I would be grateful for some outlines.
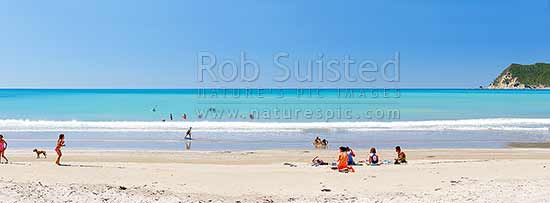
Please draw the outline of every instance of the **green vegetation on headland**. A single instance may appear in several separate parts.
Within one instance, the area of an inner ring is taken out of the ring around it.
[[[542,63],[535,63],[537,64],[526,65],[516,64],[512,64],[505,69],[489,86],[489,88],[516,88],[520,89],[527,88],[550,88],[550,64]]]

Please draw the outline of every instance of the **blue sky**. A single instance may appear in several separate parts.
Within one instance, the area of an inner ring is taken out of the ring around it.
[[[550,4],[548,0],[520,1],[359,1],[332,2],[302,1],[167,1],[103,0],[83,2],[79,1],[0,1],[0,88],[169,88],[214,87],[417,87],[469,88],[487,84],[510,63],[550,62]],[[276,73],[272,60],[273,53],[286,52],[294,59],[300,61],[314,59],[321,53],[327,58],[342,58],[346,55],[362,60],[369,60],[381,63],[393,57],[397,51],[400,55],[400,81],[392,83],[382,82],[297,82],[277,83],[271,79]],[[240,82],[197,82],[197,53],[201,51],[209,51],[221,59],[239,60],[241,50],[260,65],[260,79],[252,83]]]

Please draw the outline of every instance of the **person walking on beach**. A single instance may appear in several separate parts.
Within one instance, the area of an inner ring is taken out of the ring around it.
[[[188,131],[186,132],[185,139],[191,140],[192,138],[191,133],[192,127],[189,127]]]
[[[9,162],[5,155],[5,150],[6,150],[8,145],[6,141],[5,142],[4,138],[2,134],[0,134],[0,164],[3,158],[4,159],[6,160],[6,165]]]
[[[61,148],[65,146],[64,135],[65,134],[60,134],[58,140],[57,139],[57,144],[55,150],[57,154],[58,155],[55,163],[58,165],[62,165],[60,163],[60,159],[62,155]]]

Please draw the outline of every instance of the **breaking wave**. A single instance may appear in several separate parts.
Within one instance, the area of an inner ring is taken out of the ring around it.
[[[7,132],[181,132],[192,126],[195,132],[243,132],[247,133],[262,132],[288,132],[329,131],[353,131],[357,132],[368,131],[492,131],[550,131],[550,119],[534,118],[492,118],[490,119],[441,120],[419,121],[368,122],[315,122],[293,123],[271,122],[178,122],[126,121],[56,121],[34,120],[0,120],[0,131]]]

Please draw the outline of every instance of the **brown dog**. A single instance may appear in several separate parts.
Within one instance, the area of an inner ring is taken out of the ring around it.
[[[44,158],[48,158],[46,156],[46,152],[42,150],[40,150],[34,149],[33,152],[35,152],[37,155],[37,159],[40,158],[41,153],[43,156],[44,154]]]

